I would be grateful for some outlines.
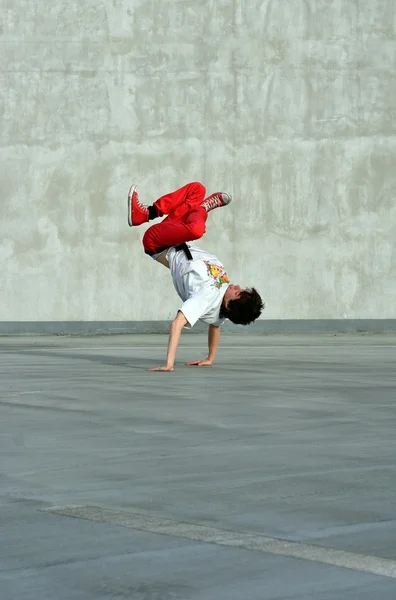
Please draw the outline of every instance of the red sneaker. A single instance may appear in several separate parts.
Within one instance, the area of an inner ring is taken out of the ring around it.
[[[130,227],[137,226],[149,221],[149,214],[148,207],[140,203],[139,199],[136,185],[132,185],[129,191],[128,198],[128,222]]]
[[[218,192],[213,194],[208,197],[202,202],[200,206],[202,206],[209,212],[215,208],[225,206],[229,204],[232,200],[231,195],[225,192]]]

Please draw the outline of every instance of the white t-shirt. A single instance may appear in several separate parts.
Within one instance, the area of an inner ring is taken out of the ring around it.
[[[174,286],[183,303],[179,310],[183,313],[188,322],[187,327],[193,327],[198,320],[212,325],[219,326],[226,320],[219,317],[220,310],[224,295],[230,283],[229,278],[222,263],[213,255],[197,247],[188,245],[193,258],[189,261],[184,251],[176,251],[173,246],[169,249],[166,257],[169,263]]]

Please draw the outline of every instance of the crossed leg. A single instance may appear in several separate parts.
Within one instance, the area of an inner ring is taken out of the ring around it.
[[[206,189],[200,182],[192,182],[177,190],[161,197],[154,203],[158,216],[168,215],[161,223],[153,225],[146,231],[143,237],[143,245],[146,254],[155,257],[172,246],[201,238],[206,230],[207,210],[201,204],[205,198]]]

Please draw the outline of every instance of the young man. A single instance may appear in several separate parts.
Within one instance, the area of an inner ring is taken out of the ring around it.
[[[187,242],[201,238],[205,232],[208,212],[216,208],[228,205],[231,201],[230,195],[224,192],[214,193],[205,199],[205,188],[201,183],[194,182],[161,197],[150,206],[146,206],[139,201],[136,185],[131,186],[128,197],[128,222],[130,226],[138,226],[158,217],[168,216],[160,223],[153,225],[144,233],[143,244],[146,254],[170,269],[175,289],[183,303],[171,325],[169,337],[166,365],[148,369],[154,371],[173,371],[176,353],[183,327],[192,327],[199,319],[209,325],[208,336],[209,353],[205,360],[192,361],[187,365],[208,366],[213,365],[220,338],[220,327],[226,318],[237,324],[247,325],[259,317],[264,306],[255,288],[243,289],[238,285],[231,284],[223,265],[216,257],[197,247],[187,245]]]

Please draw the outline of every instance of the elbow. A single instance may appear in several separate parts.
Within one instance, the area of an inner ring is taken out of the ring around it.
[[[184,326],[180,324],[180,322],[175,319],[171,323],[171,330],[175,330],[175,331],[179,330],[181,331],[183,327]]]

